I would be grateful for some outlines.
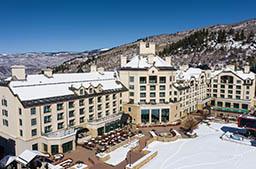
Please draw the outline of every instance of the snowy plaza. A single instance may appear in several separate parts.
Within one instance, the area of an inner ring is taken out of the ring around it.
[[[221,127],[226,126],[236,126],[234,125],[221,124],[215,123],[211,123],[210,127],[204,124],[199,125],[199,127],[196,131],[199,137],[192,139],[180,139],[174,142],[170,142],[166,143],[156,141],[150,144],[147,149],[151,151],[158,151],[158,155],[152,160],[150,162],[143,166],[143,169],[229,169],[233,168],[244,169],[250,169],[254,168],[255,164],[254,165],[256,154],[256,147],[236,143],[222,140],[221,141],[220,136],[224,133],[221,131]]]

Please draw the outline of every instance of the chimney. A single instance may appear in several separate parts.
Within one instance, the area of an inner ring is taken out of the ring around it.
[[[122,55],[121,56],[121,67],[122,67],[127,64],[127,57]]]
[[[92,64],[90,68],[90,72],[96,72],[97,70],[97,68],[95,64]]]
[[[235,71],[235,65],[234,65],[228,64],[230,65],[226,65],[226,68],[231,69],[233,71]]]
[[[167,56],[166,58],[165,56],[165,60],[169,65],[173,64],[171,62],[171,56]]]
[[[13,65],[15,66],[11,66],[12,79],[17,80],[26,80],[25,66],[23,65]]]
[[[102,67],[100,67],[96,70],[101,74],[105,73],[104,72],[104,68]]]
[[[143,55],[147,55],[150,54],[155,55],[155,44],[151,42],[145,42],[141,41],[139,45],[140,45],[139,48],[139,54]]]
[[[147,56],[148,62],[149,64],[153,64],[154,62],[154,58],[155,56],[151,54]]]
[[[244,67],[244,73],[248,74],[249,72],[250,74],[250,65],[247,63]]]
[[[190,67],[187,65],[181,65],[180,68],[181,71],[185,71]]]
[[[42,72],[45,76],[49,78],[53,77],[53,70],[49,68],[45,69],[43,69]]]

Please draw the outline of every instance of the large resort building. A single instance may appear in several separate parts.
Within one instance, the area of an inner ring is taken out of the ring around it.
[[[76,134],[79,128],[88,129],[88,134],[95,136],[111,130],[119,126],[118,122],[121,118],[122,106],[122,92],[128,90],[117,80],[115,72],[106,72],[100,67],[97,71],[95,66],[91,66],[91,73],[53,74],[50,69],[44,70],[43,74],[35,75],[26,75],[24,66],[12,66],[12,76],[1,83],[0,87],[1,99],[1,103],[0,107],[1,111],[0,120],[1,118],[0,129],[0,149],[1,149],[12,155],[19,154],[26,149],[38,150],[43,152],[47,152],[53,154],[65,152],[75,149]]]
[[[34,75],[26,75],[24,66],[12,66],[12,76],[6,79],[0,83],[0,98],[1,102],[0,107],[0,149],[5,151],[1,153],[14,155],[19,154],[26,149],[37,150],[54,154],[74,150],[76,146],[77,134],[80,130],[87,131],[87,135],[94,137],[110,131],[121,126],[120,122],[125,115],[131,117],[130,123],[138,126],[159,125],[167,125],[185,117],[190,113],[203,110],[204,108],[211,109],[216,116],[229,115],[237,116],[241,114],[248,114],[255,111],[255,75],[246,65],[241,71],[230,65],[223,69],[217,70],[194,68],[186,66],[174,66],[171,61],[171,57],[162,58],[156,55],[155,50],[155,44],[141,41],[138,54],[129,60],[126,56],[121,56],[121,67],[115,72],[110,72],[106,71],[102,68],[91,67],[91,71],[87,73],[75,73],[53,74],[50,69],[44,70],[42,74]]]

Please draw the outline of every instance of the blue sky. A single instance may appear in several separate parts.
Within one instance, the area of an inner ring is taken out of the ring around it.
[[[256,17],[256,0],[156,0],[82,0],[0,0],[0,53],[11,53],[35,51],[81,51],[89,49],[114,47],[114,46],[133,41],[146,36],[164,33],[173,33],[179,31],[221,23],[235,23],[247,19]]]

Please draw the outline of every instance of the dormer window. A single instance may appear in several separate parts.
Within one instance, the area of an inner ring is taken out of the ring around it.
[[[81,90],[79,91],[80,95],[84,95],[84,90],[83,89],[79,89]]]
[[[93,93],[93,89],[91,87],[89,90],[90,95],[91,94]]]
[[[246,81],[246,84],[250,84],[251,82],[250,78],[249,80],[248,78]]]
[[[150,46],[148,42],[146,44],[146,48],[150,48],[148,47]]]

